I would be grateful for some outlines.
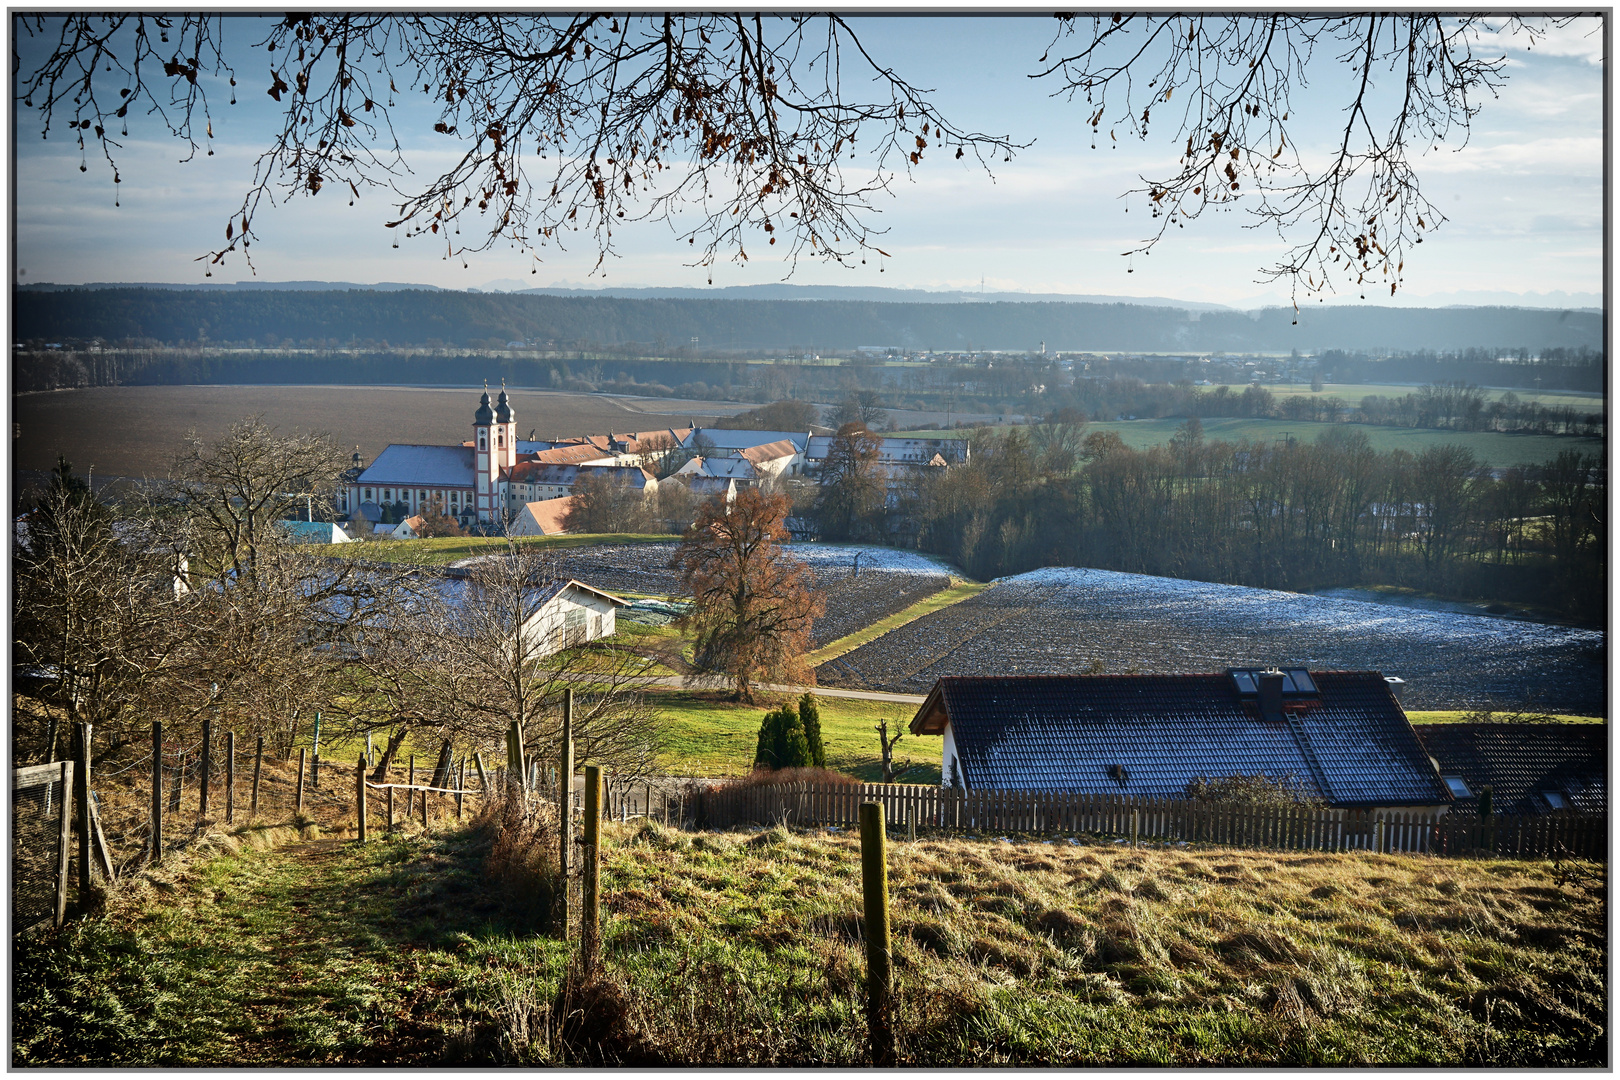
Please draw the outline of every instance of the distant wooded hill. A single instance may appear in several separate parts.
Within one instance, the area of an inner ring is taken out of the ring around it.
[[[19,343],[100,338],[107,342],[325,347],[354,345],[499,347],[516,340],[559,349],[639,345],[649,352],[689,351],[694,337],[699,351],[797,349],[826,352],[872,345],[934,350],[1012,350],[1174,352],[1382,351],[1541,350],[1549,348],[1602,350],[1604,318],[1596,312],[1502,307],[1427,309],[1328,307],[1301,310],[1271,309],[1256,313],[1184,310],[1119,303],[1003,302],[957,304],[831,300],[731,300],[490,294],[443,291],[183,291],[143,288],[106,288],[59,291],[13,290],[13,335]]]

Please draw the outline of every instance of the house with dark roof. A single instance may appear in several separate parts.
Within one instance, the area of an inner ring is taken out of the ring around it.
[[[1607,812],[1607,724],[1509,723],[1453,723],[1417,726],[1417,736],[1453,792],[1459,810],[1477,808],[1477,800],[1485,786],[1492,789],[1492,810],[1504,814],[1538,814],[1569,810],[1592,813]]]
[[[1153,798],[1182,797],[1192,780],[1261,775],[1319,797],[1336,807],[1438,810],[1454,800],[1380,672],[1312,672],[1298,668],[1280,671],[1237,669],[1211,674],[950,677],[939,680],[910,723],[912,734],[943,735],[942,778],[970,790],[1031,790]]]

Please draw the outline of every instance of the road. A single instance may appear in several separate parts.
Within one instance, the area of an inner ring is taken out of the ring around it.
[[[905,704],[920,705],[926,700],[926,696],[824,687],[815,687],[757,683],[755,688],[763,692],[798,695],[810,690],[821,697],[856,699]],[[705,689],[730,689],[730,680],[720,677],[693,683],[680,676],[650,676],[640,681],[643,685],[663,689],[683,689],[695,686]]]

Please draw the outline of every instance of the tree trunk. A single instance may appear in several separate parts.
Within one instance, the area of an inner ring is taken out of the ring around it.
[[[408,727],[403,726],[390,735],[386,746],[371,777],[371,783],[382,783],[393,757],[405,740],[409,731]]]

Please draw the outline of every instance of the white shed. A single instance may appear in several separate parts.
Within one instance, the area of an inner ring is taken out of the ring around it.
[[[524,621],[523,635],[531,645],[548,653],[613,635],[616,631],[616,610],[630,605],[627,601],[572,579],[568,579],[553,584],[537,593],[532,600],[533,608]]]

